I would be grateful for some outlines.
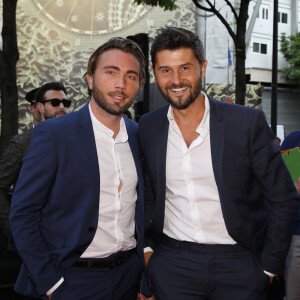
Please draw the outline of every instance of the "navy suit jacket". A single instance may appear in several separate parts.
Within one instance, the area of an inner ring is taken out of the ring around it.
[[[280,151],[273,141],[273,136],[262,111],[237,105],[223,103],[209,97],[210,109],[210,129],[211,151],[213,170],[218,190],[223,216],[228,233],[235,241],[259,256],[263,269],[272,273],[277,274],[282,271],[286,255],[289,248],[295,214],[299,199],[290,176],[282,160]],[[167,118],[168,105],[141,117],[139,124],[139,135],[145,161],[145,246],[149,246],[155,249],[159,243],[163,230],[165,206],[166,176],[166,156],[169,122]]]
[[[16,246],[24,262],[14,289],[18,292],[30,296],[40,296],[46,293],[64,274],[64,270],[72,265],[81,255],[91,242],[95,234],[98,222],[100,182],[100,178],[96,145],[88,105],[85,105],[82,109],[59,118],[42,122],[36,126],[29,149],[24,159],[23,164],[12,200],[10,219],[11,228]],[[134,160],[138,177],[138,196],[135,215],[138,253],[143,264],[144,207],[143,200],[144,189],[142,164],[137,132],[137,124],[125,117],[128,139]]]

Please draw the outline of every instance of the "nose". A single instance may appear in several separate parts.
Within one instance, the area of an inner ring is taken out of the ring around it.
[[[124,76],[120,74],[115,80],[115,87],[119,89],[124,89],[126,85],[126,83],[125,76]]]
[[[60,102],[59,107],[60,110],[64,110],[65,108],[62,102]]]
[[[173,72],[172,83],[177,85],[181,83],[181,75],[179,70]]]

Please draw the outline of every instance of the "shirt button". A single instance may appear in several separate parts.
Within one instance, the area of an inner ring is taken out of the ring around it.
[[[91,226],[91,227],[88,228],[89,233],[90,232],[94,232],[95,230],[95,228]]]

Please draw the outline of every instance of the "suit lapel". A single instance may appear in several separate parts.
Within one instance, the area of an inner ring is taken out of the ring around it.
[[[162,114],[158,115],[157,120],[153,123],[157,126],[155,132],[157,132],[156,136],[155,151],[156,159],[155,157],[156,167],[156,174],[157,182],[156,180],[158,194],[157,199],[165,199],[166,181],[166,164],[167,146],[168,138],[169,122],[167,117],[167,113],[170,105],[166,105],[162,111]]]
[[[90,115],[89,110],[89,106],[87,103],[78,113],[79,123],[78,130],[78,134],[80,143],[79,147],[82,154],[82,159],[84,164],[86,169],[87,167],[90,171],[91,176],[90,177],[91,182],[91,186],[98,186],[97,194],[99,195],[100,191],[100,177],[98,159],[94,133],[93,129]]]
[[[212,161],[214,174],[219,194],[220,202],[225,223],[228,233],[239,228],[239,224],[236,217],[237,216],[236,209],[233,203],[229,200],[226,189],[224,184],[223,175],[223,156],[225,137],[225,122],[220,109],[220,105],[217,101],[210,98],[210,105],[211,109],[210,118],[210,127],[211,147]]]
[[[141,158],[140,148],[138,142],[138,138],[137,133],[135,129],[130,123],[132,121],[130,121],[126,118],[124,118],[125,123],[128,136],[128,142],[132,153],[136,168],[139,182],[143,177],[142,173]]]
[[[215,179],[218,187],[219,193],[221,199],[221,194],[223,191],[222,167],[223,163],[224,136],[225,132],[225,123],[222,117],[217,101],[209,97],[210,107],[210,130],[211,150],[212,162]]]

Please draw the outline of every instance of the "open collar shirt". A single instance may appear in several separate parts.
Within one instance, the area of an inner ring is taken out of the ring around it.
[[[164,228],[163,232],[167,235],[175,239],[182,241],[188,241],[206,244],[234,244],[236,243],[228,234],[224,221],[217,187],[213,171],[211,154],[210,131],[210,109],[208,97],[203,93],[205,96],[205,111],[203,119],[196,130],[198,136],[188,148],[173,115],[173,110],[171,106],[168,111],[169,128],[167,146],[166,173],[166,192]]]

